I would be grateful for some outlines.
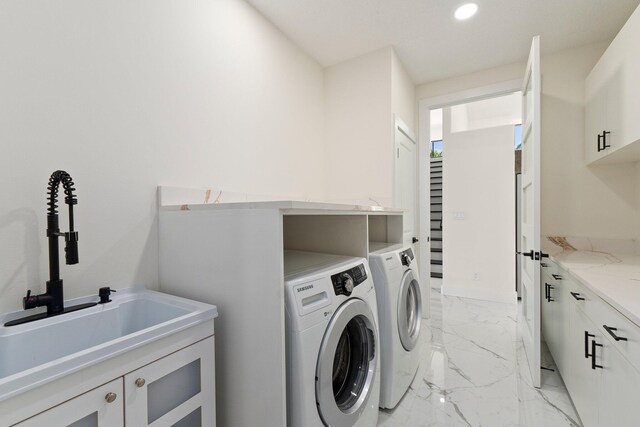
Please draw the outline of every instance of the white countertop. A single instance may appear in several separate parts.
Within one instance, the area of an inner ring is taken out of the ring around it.
[[[214,210],[247,209],[276,209],[284,211],[285,214],[306,214],[320,213],[324,214],[335,213],[347,213],[400,214],[404,213],[402,209],[377,206],[356,205],[319,202],[300,201],[290,200],[282,200],[280,201],[259,201],[243,202],[221,203],[205,203],[162,206],[160,209],[164,211],[179,211]]]
[[[186,188],[166,186],[158,186],[158,204],[161,211],[223,210],[256,209],[274,209],[281,210],[285,214],[364,214],[374,214],[399,215],[403,213],[403,209],[384,207],[384,203],[389,203],[388,199],[379,199],[380,203],[372,198],[343,201],[333,201],[327,202],[310,200],[305,197],[284,197],[276,195],[259,195],[226,191],[210,188]]]
[[[633,253],[619,254],[606,251],[565,248],[563,249],[547,241],[546,250],[550,252],[550,257],[569,273],[570,275],[596,294],[633,322],[640,327],[640,255]]]

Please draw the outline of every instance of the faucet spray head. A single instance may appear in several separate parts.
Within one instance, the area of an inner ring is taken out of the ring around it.
[[[69,265],[77,264],[79,262],[78,249],[78,232],[74,231],[65,233],[65,256],[66,264]]]

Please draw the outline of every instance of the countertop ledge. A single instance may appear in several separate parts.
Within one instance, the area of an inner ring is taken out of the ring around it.
[[[550,250],[550,258],[568,272],[570,276],[595,293],[606,302],[630,320],[640,328],[640,255],[628,254],[615,254],[606,252],[564,249],[554,246],[554,250]]]
[[[398,215],[403,213],[403,209],[377,206],[357,205],[288,200],[281,200],[279,201],[258,201],[215,203],[209,203],[174,205],[161,206],[159,210],[168,211],[220,210],[235,209],[276,209],[281,210],[285,213],[311,213],[316,212],[327,213],[349,213],[394,214]]]

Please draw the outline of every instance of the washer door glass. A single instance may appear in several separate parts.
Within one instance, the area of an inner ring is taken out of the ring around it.
[[[340,306],[329,323],[319,352],[316,376],[316,395],[318,411],[324,423],[330,426],[353,425],[367,407],[368,400],[376,373],[377,355],[377,332],[371,308],[363,301],[354,297]]]
[[[398,315],[398,330],[401,342],[406,351],[411,351],[416,345],[418,341],[420,331],[422,314],[422,302],[420,286],[412,271],[408,270],[404,275],[402,281],[398,298],[398,307],[397,311]]]

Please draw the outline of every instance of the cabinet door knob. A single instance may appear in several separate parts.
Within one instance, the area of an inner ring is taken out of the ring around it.
[[[146,382],[145,379],[141,378],[139,378],[135,380],[135,385],[140,388],[144,386]]]
[[[111,392],[106,394],[105,399],[107,403],[111,403],[115,401],[117,397],[117,396],[115,393]]]

